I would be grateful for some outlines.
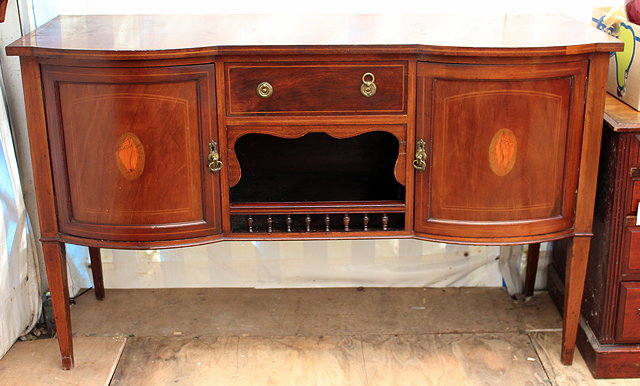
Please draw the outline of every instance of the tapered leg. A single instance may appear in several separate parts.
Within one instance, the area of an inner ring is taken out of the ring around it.
[[[104,300],[105,295],[104,288],[102,267],[101,258],[100,248],[90,247],[89,246],[89,250],[94,288],[95,295],[97,300]]]
[[[579,326],[581,306],[582,300],[591,238],[583,236],[575,236],[572,240],[567,251],[567,257],[565,279],[565,288],[562,343],[561,360],[564,365],[572,365],[577,332]]]
[[[43,248],[44,256],[56,326],[59,345],[62,358],[62,367],[66,370],[73,368],[74,363],[70,313],[67,275],[66,258],[64,244],[57,242],[43,242]]]
[[[527,255],[526,274],[523,294],[527,297],[533,296],[538,265],[540,247],[540,243],[529,244]]]

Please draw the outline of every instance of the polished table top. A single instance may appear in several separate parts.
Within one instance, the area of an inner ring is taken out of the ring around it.
[[[7,47],[9,55],[70,56],[80,57],[84,54],[102,52],[124,56],[128,53],[140,55],[142,50],[150,58],[179,56],[186,53],[206,55],[241,54],[251,47],[265,53],[279,53],[278,48],[295,48],[312,53],[320,53],[330,47],[344,46],[348,53],[367,53],[365,46],[385,47],[392,53],[408,53],[448,55],[475,55],[492,56],[517,55],[525,49],[527,57],[534,53],[541,56],[575,54],[598,51],[614,51],[622,48],[620,42],[588,25],[564,16],[516,15],[496,15],[483,18],[435,15],[90,15],[86,16],[60,16]]]

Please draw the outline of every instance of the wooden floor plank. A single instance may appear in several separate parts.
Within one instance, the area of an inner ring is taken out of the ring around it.
[[[552,383],[559,386],[590,386],[607,385],[630,386],[640,386],[640,379],[611,379],[595,380],[591,375],[590,371],[587,366],[579,351],[576,350],[572,367],[561,365],[559,353],[561,342],[562,332],[531,332],[529,334],[539,357],[545,368]]]
[[[0,385],[5,386],[25,386],[68,385],[101,386],[108,385],[119,359],[126,341],[125,337],[73,337],[75,356],[75,368],[70,371],[62,370],[57,339],[46,339],[15,343],[7,354],[0,361]]]
[[[188,289],[106,290],[106,301],[98,302],[90,292],[77,299],[77,304],[72,307],[74,334],[87,336],[98,335],[172,336],[176,331],[185,336],[282,336],[289,335],[312,336],[328,335],[389,334],[464,333],[481,332],[517,332],[523,330],[561,328],[561,318],[547,294],[542,292],[528,302],[514,301],[500,288],[367,288],[360,290],[353,288],[332,288],[328,289],[279,289],[267,290],[245,289]]]
[[[526,334],[506,333],[504,334],[438,334],[407,336],[388,336],[372,335],[363,337],[363,348],[366,372],[370,385],[546,385],[546,373],[539,362]]]
[[[334,337],[330,336],[312,337],[296,337],[287,336],[283,337],[240,337],[238,370],[242,376],[242,384],[251,385],[320,385],[366,385],[362,352],[360,341],[351,336]]]
[[[216,384],[223,385],[235,385],[238,378],[237,365],[237,356],[238,338],[232,337],[224,337],[220,338],[210,337],[197,338],[189,337],[144,337],[129,339],[110,385],[167,385],[171,384],[202,385]]]

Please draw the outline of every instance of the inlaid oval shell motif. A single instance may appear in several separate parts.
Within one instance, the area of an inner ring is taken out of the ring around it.
[[[515,134],[510,129],[502,128],[493,137],[489,149],[489,163],[492,170],[497,176],[503,176],[509,173],[513,168],[515,164],[517,153],[517,142]]]
[[[144,148],[139,138],[134,133],[128,132],[121,135],[119,139],[116,151],[116,161],[118,168],[123,176],[127,179],[132,180],[137,179],[143,172],[145,161],[145,157]]]

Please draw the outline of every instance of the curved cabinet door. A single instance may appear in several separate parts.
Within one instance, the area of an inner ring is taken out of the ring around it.
[[[573,225],[583,122],[587,62],[577,62],[530,65],[459,65],[424,63],[418,64],[418,98],[417,139],[425,141],[426,169],[415,174],[415,229],[417,234],[435,239],[485,243],[522,242],[560,236],[570,233]]]
[[[220,174],[208,171],[209,141],[218,139],[215,123],[214,69],[212,65],[144,68],[109,68],[69,67],[46,65],[42,68],[59,225],[60,233],[93,239],[135,241],[173,240],[206,236],[221,232],[220,221]]]

